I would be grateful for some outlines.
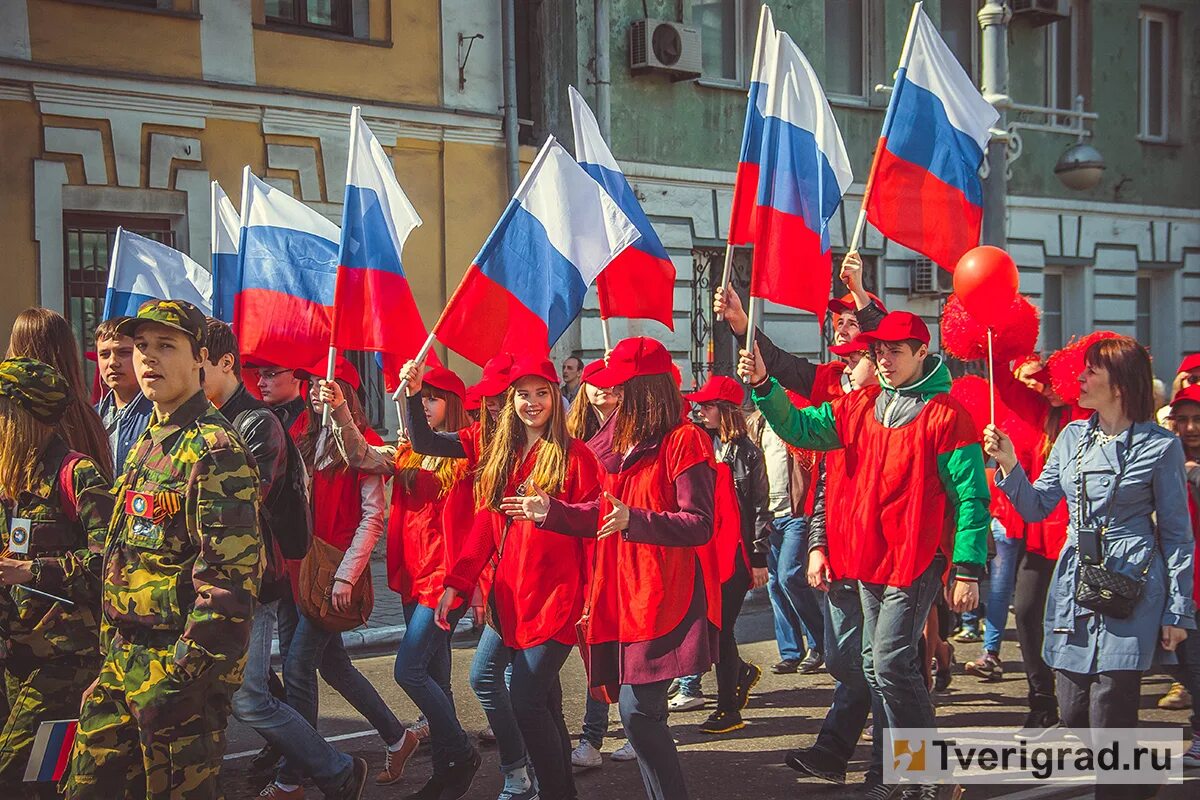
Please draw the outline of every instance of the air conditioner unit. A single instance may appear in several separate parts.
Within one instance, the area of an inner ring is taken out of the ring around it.
[[[939,297],[952,292],[952,274],[939,267],[929,259],[918,259],[912,262],[910,277],[909,295],[915,297]]]
[[[1034,27],[1052,24],[1070,18],[1070,0],[1010,0],[1014,18],[1024,19]]]
[[[670,75],[673,81],[691,80],[701,76],[701,38],[699,30],[675,22],[651,19],[639,19],[632,23],[629,30],[630,69],[633,75],[660,73]]]

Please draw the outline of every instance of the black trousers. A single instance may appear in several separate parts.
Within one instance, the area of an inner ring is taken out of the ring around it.
[[[1014,593],[1015,625],[1029,688],[1029,699],[1032,710],[1051,710],[1054,704],[1055,684],[1053,673],[1043,660],[1044,624],[1046,601],[1056,562],[1033,553],[1023,552],[1017,570]]]
[[[1140,688],[1143,672],[1130,670],[1083,674],[1057,669],[1057,697],[1063,722],[1071,729],[1096,728],[1138,728]],[[1095,796],[1098,800],[1140,800],[1154,796],[1158,789],[1157,785],[1126,785],[1101,783],[1096,785]]]
[[[722,626],[719,636],[719,660],[715,668],[718,691],[717,700],[717,710],[730,711],[737,711],[736,689],[738,678],[743,663],[740,657],[734,631],[736,622],[741,610],[751,582],[751,576],[739,555],[736,562],[735,572],[721,587],[721,610]]]

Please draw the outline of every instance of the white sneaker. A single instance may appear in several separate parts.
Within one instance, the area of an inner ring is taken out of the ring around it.
[[[668,701],[668,708],[670,712],[681,712],[703,708],[705,704],[704,698],[684,694],[680,693]]]
[[[602,766],[602,759],[600,751],[589,741],[585,740],[581,740],[577,747],[571,752],[571,762],[574,767],[585,769],[592,769]]]
[[[1187,767],[1200,767],[1200,732],[1194,736],[1190,749],[1186,751],[1182,757],[1183,764]]]
[[[631,743],[628,741],[612,754],[610,758],[615,761],[632,761],[637,759],[637,755]]]

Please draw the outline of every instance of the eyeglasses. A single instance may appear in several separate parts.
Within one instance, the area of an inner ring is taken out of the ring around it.
[[[293,374],[294,370],[281,368],[273,370],[260,370],[259,375],[264,378],[272,380],[286,373]]]

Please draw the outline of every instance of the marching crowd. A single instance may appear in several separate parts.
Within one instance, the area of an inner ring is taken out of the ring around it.
[[[560,374],[542,352],[495,354],[473,387],[445,367],[406,363],[407,425],[397,446],[385,445],[365,421],[355,368],[339,359],[334,381],[285,364],[258,364],[248,387],[233,330],[182,301],[148,300],[134,317],[104,321],[95,332],[97,368],[106,393],[93,409],[70,326],[58,313],[35,307],[19,315],[0,369],[0,623],[9,712],[0,739],[0,796],[215,798],[230,713],[267,741],[256,762],[273,772],[262,797],[302,798],[310,780],[327,798],[360,798],[367,781],[395,785],[423,739],[432,754],[432,774],[408,799],[453,800],[466,795],[482,762],[474,738],[459,722],[451,680],[450,634],[467,613],[485,621],[469,676],[505,773],[501,800],[569,800],[577,796],[573,769],[597,766],[612,704],[629,740],[612,758],[637,760],[649,799],[689,797],[667,715],[702,706],[705,679],[717,701],[699,731],[716,736],[736,731],[762,669],[740,657],[734,627],[749,588],[768,588],[783,674],[827,669],[837,683],[817,740],[785,757],[799,773],[839,784],[864,733],[874,744],[863,791],[873,800],[956,796],[956,786],[884,784],[882,730],[936,726],[930,690],[949,682],[953,640],[984,640],[984,654],[964,668],[984,680],[996,680],[1010,604],[1029,686],[1027,736],[1057,727],[1136,728],[1141,679],[1164,667],[1200,702],[1200,637],[1195,636],[1194,535],[1200,523],[1200,355],[1185,358],[1167,403],[1156,402],[1148,350],[1127,336],[1096,332],[1045,358],[1025,352],[997,365],[995,421],[962,391],[919,316],[892,310],[862,288],[858,255],[850,254],[841,274],[851,293],[829,303],[837,360],[821,365],[783,351],[759,330],[732,377],[715,376],[687,395],[667,349],[650,337],[623,339],[600,361],[567,360]],[[396,653],[394,678],[422,714],[406,726],[348,656],[340,635],[369,618],[373,594],[368,561],[384,537],[388,587],[402,598],[407,629]],[[338,751],[318,733],[318,675],[371,723],[386,747],[381,771]],[[60,782],[22,782],[41,722],[78,718],[67,770]],[[590,690],[578,741],[564,720],[559,672],[578,646]],[[742,337],[750,324],[735,293],[718,289],[713,311]],[[1155,787],[1098,785],[1097,797],[1150,797]],[[1191,716],[1195,737],[1185,763],[1200,764],[1200,717]],[[276,635],[283,669],[271,667]]]

